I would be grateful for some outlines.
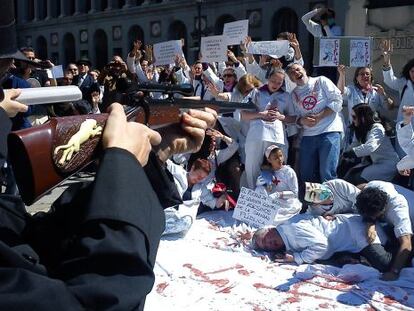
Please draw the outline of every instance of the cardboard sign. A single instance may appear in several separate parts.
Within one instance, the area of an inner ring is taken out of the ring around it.
[[[183,54],[182,49],[182,44],[181,40],[170,40],[172,41],[163,42],[155,44],[154,43],[153,50],[155,62],[155,65],[168,65],[174,63],[175,56],[178,54],[181,55]]]
[[[370,63],[371,57],[371,53],[370,40],[368,39],[364,39],[362,40],[351,40],[350,43],[350,67],[364,67],[369,65]]]
[[[320,44],[319,65],[322,66],[335,66],[335,67],[339,65],[339,58],[340,44],[339,39],[329,39],[321,38],[320,40]]]
[[[227,48],[224,36],[211,36],[207,37],[201,37],[201,45],[200,50],[202,57],[202,61],[207,63],[218,62],[222,62],[227,60]]]
[[[61,78],[65,77],[64,76],[63,68],[62,65],[56,65],[58,66],[53,66],[51,69],[52,78],[56,79]]]
[[[337,66],[340,64],[351,67],[357,67],[370,66],[372,57],[373,37],[351,37],[345,36],[343,37],[329,37],[315,38],[313,65],[316,66]]]
[[[241,20],[224,24],[223,32],[223,36],[225,36],[227,45],[239,45],[248,35],[248,26],[249,20],[247,19],[245,20]]]
[[[274,58],[279,58],[283,56],[288,54],[289,50],[289,41],[287,40],[281,40],[277,41],[267,41],[251,42],[247,47],[247,51],[252,54],[269,55]]]
[[[242,187],[238,198],[236,206],[233,213],[233,218],[237,219],[250,225],[253,227],[260,228],[267,225],[272,225],[277,212],[277,206],[267,195],[258,193],[248,188]]]

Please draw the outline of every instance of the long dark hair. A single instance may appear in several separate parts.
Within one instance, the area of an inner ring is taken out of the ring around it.
[[[354,111],[356,118],[358,122],[358,126],[355,126],[352,122],[352,128],[354,129],[357,140],[362,143],[365,143],[367,134],[375,123],[381,123],[381,122],[377,115],[370,106],[364,103],[362,103],[353,107],[352,110]]]
[[[410,60],[404,65],[402,72],[402,76],[408,80],[409,81],[411,81],[409,72],[412,67],[413,69],[414,65],[414,58]]]

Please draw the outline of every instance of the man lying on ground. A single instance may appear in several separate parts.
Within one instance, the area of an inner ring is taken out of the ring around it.
[[[383,246],[387,242],[387,238],[385,234],[379,226],[377,226],[378,235],[372,244],[368,244],[366,237],[366,227],[361,216],[352,214],[338,214],[335,218],[328,220],[321,216],[315,217],[308,215],[301,214],[294,217],[287,223],[282,224],[276,227],[267,227],[257,230],[254,234],[252,240],[253,248],[267,251],[278,252],[282,251],[286,252],[283,259],[284,262],[294,262],[298,264],[307,263],[312,263],[318,260],[325,260],[330,258],[335,253],[342,252],[359,253],[366,258],[370,265],[382,272],[387,271],[392,259],[392,255],[384,250]],[[372,256],[373,252],[376,256]]]

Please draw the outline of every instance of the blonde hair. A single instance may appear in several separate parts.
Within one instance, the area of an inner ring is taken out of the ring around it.
[[[261,86],[262,83],[261,82],[257,77],[249,73],[244,75],[238,80],[236,87],[241,94],[244,94],[244,92],[248,86],[252,86],[256,88]]]

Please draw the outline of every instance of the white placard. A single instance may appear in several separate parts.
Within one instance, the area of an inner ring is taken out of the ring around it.
[[[320,66],[335,66],[335,67],[339,65],[340,41],[340,39],[329,39],[321,38],[320,41],[319,65]]]
[[[225,36],[227,45],[239,45],[248,35],[248,26],[249,20],[247,19],[245,20],[241,20],[224,24],[223,31],[223,36]]]
[[[248,188],[242,187],[239,196],[237,200],[237,204],[234,210],[233,214],[233,218],[237,219],[250,225],[254,227],[259,228],[268,225],[272,225],[274,221],[275,216],[277,212],[277,206],[267,195],[258,193]]]
[[[181,55],[183,54],[182,49],[182,44],[181,40],[172,40],[170,41],[162,42],[154,44],[153,48],[155,63],[155,65],[166,65],[173,64],[174,62],[175,57],[177,54]]]
[[[247,49],[248,53],[255,54],[265,55],[269,55],[274,58],[279,58],[283,56],[288,54],[289,50],[289,41],[287,40],[279,40],[275,41],[266,41],[252,42],[248,45]]]
[[[208,37],[201,37],[201,45],[200,50],[202,57],[202,61],[207,63],[227,61],[227,47],[225,41],[225,36],[210,36]]]
[[[53,66],[51,69],[52,76],[54,79],[63,78],[64,76],[63,68],[62,65],[56,65],[58,66]]]
[[[369,39],[363,40],[360,39],[356,40],[352,40],[351,38],[350,43],[350,67],[361,67],[368,66],[371,62],[371,56],[370,41]]]

